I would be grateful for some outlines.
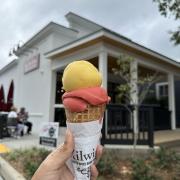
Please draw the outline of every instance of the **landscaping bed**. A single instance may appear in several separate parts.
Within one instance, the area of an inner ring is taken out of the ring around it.
[[[114,180],[169,180],[180,180],[180,156],[175,153],[175,152],[161,148],[158,152],[153,152],[147,157],[122,159],[120,150],[105,150],[101,159],[97,166],[100,175],[98,179],[101,180],[105,180],[109,179]],[[50,152],[42,148],[31,148],[33,149],[21,150],[16,150],[12,152],[2,155],[6,160],[10,162],[11,165],[21,173],[29,180],[32,176],[41,163],[46,157]],[[131,158],[131,153],[130,156]]]

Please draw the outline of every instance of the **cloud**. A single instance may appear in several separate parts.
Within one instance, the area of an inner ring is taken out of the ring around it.
[[[36,0],[25,1],[19,0],[7,0],[1,2],[0,11],[1,20],[0,29],[0,68],[11,60],[8,55],[10,49],[21,40],[25,42],[43,27],[51,21],[54,21],[63,25],[67,25],[64,15],[70,11],[71,11],[102,25],[127,37],[147,47],[173,58],[180,61],[180,54],[179,47],[174,47],[169,40],[168,30],[173,29],[179,24],[171,19],[166,19],[160,16],[157,5],[150,0],[135,0],[131,1],[119,0],[73,0],[50,0],[52,1]]]

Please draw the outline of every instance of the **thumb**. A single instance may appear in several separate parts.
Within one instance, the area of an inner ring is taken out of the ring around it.
[[[63,144],[59,147],[58,147],[57,151],[60,151],[62,157],[63,155],[63,158],[67,158],[67,160],[70,156],[71,157],[74,147],[74,140],[73,135],[69,129],[67,129],[66,132],[65,136],[65,140]]]
[[[46,162],[52,166],[53,165],[59,168],[60,167],[64,165],[67,160],[71,157],[74,147],[74,139],[72,134],[70,130],[68,129],[67,128],[65,136],[65,140],[63,144],[61,145],[47,157]]]

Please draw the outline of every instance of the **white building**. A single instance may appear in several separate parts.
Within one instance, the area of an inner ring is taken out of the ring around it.
[[[13,103],[17,108],[24,107],[29,111],[29,119],[33,124],[33,132],[38,133],[42,123],[49,121],[60,121],[61,125],[65,119],[61,102],[61,77],[64,67],[69,63],[75,60],[83,59],[88,60],[97,66],[103,75],[103,87],[108,88],[108,83],[114,83],[118,81],[113,75],[111,70],[115,65],[115,61],[121,52],[131,54],[136,60],[134,66],[140,68],[147,70],[157,70],[162,73],[164,77],[163,82],[165,81],[169,83],[169,110],[171,110],[171,128],[176,129],[175,101],[174,88],[174,79],[180,77],[180,64],[162,55],[144,47],[116,33],[97,24],[75,14],[70,12],[66,16],[67,20],[69,23],[69,27],[65,27],[55,23],[51,22],[36,34],[14,53],[19,57],[0,70],[0,87],[3,87],[4,91],[4,97],[6,104],[8,100],[8,93],[12,82],[14,87],[13,94]],[[135,93],[134,97],[136,100],[137,96]]]

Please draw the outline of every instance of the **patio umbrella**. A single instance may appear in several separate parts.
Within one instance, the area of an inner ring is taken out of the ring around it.
[[[12,108],[13,103],[13,99],[14,89],[14,85],[13,80],[10,85],[8,94],[7,98],[7,102],[6,109],[9,113],[11,106]]]
[[[4,90],[3,86],[1,86],[0,93],[0,111],[5,111],[6,109],[6,107],[4,95]]]

